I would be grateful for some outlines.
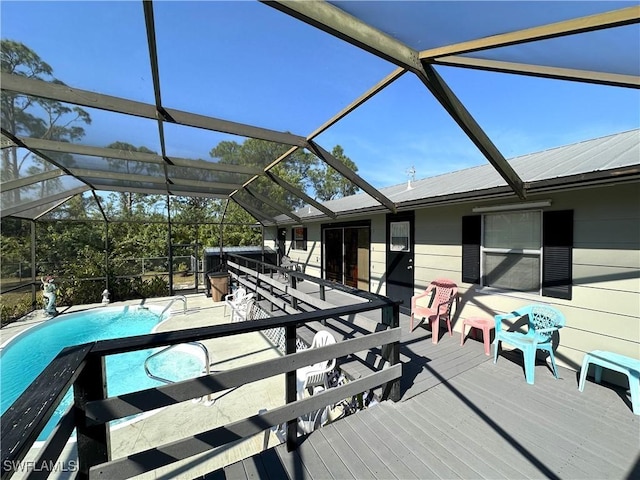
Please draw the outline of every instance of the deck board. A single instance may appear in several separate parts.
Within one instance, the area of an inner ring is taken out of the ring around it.
[[[349,425],[358,435],[360,442],[367,442],[372,453],[386,459],[389,468],[393,471],[395,476],[402,479],[421,478],[423,470],[427,467],[419,458],[412,455],[407,455],[407,451],[403,444],[406,440],[395,437],[395,432],[390,430],[384,425],[380,425],[375,429],[371,429],[368,422],[363,420],[361,415],[352,415],[344,419],[345,428]]]
[[[284,444],[263,452],[259,456],[268,478],[314,479],[383,478],[419,479],[482,478],[532,478],[628,479],[640,477],[640,416],[634,416],[622,389],[589,381],[583,393],[577,390],[578,379],[576,372],[560,367],[558,380],[544,363],[538,362],[535,368],[535,385],[526,384],[521,353],[503,351],[495,365],[491,356],[485,356],[483,342],[468,338],[461,348],[459,334],[449,335],[445,331],[435,346],[431,341],[431,332],[422,326],[410,333],[408,316],[400,315],[402,332],[400,358],[403,365],[400,402],[395,403],[386,401],[325,426],[309,435],[295,451],[288,453]],[[327,300],[337,304],[349,303],[344,293],[327,290]],[[240,470],[230,465],[224,471],[227,479]],[[240,478],[248,478],[251,468],[246,468]],[[373,320],[380,312],[366,312]],[[367,368],[351,364],[352,370]]]
[[[496,364],[486,357],[482,363],[475,363],[473,356],[465,356],[470,367],[422,393],[397,403],[385,402],[326,426],[310,435],[295,453],[287,453],[284,446],[277,447],[277,456],[287,468],[288,478],[586,478],[632,478],[638,470],[638,453],[640,449],[640,417],[634,415],[621,397],[621,390],[611,386],[590,384],[588,392],[578,392],[575,372],[560,368],[560,379],[556,379],[543,364],[536,366],[536,385],[527,385],[520,365],[507,358],[500,358]],[[372,457],[384,462],[386,468],[379,468],[379,462],[370,462]],[[357,471],[362,464],[368,465],[367,470]],[[308,452],[310,447],[315,449],[315,457]],[[474,346],[482,353],[482,343]],[[474,347],[473,342],[460,350]],[[327,466],[318,471],[318,465]]]

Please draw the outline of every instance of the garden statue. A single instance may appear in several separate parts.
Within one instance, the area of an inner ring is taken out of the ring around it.
[[[44,310],[47,315],[54,316],[58,314],[56,307],[56,288],[53,276],[47,276],[45,279],[41,278],[43,286],[43,295],[45,302],[45,306]]]
[[[109,294],[110,296],[108,289],[105,289],[102,293],[102,303],[104,306],[108,305],[110,301],[109,298]]]

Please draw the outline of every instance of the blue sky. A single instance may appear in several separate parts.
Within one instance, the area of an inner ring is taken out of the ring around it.
[[[258,2],[159,2],[154,4],[163,103],[169,107],[306,136],[396,68],[392,65]],[[640,94],[635,90],[442,67],[438,71],[506,158],[640,127]],[[3,0],[0,5],[2,37],[22,41],[53,67],[55,76],[71,86],[149,103],[154,101],[141,2],[15,2]],[[376,188],[406,182],[408,168],[415,167],[417,179],[487,162],[416,77],[407,73],[382,92],[316,139],[329,151],[336,144],[342,145],[346,154],[358,165],[360,174]],[[114,141],[124,141],[159,151],[156,122],[88,109],[94,119],[82,143],[104,146]],[[222,140],[242,141],[243,138],[172,125],[165,126],[168,155],[207,159],[209,150]],[[615,9],[620,3],[604,2]]]

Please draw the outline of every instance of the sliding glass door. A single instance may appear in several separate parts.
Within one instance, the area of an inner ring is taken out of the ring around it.
[[[324,264],[324,278],[333,281],[364,290],[369,290],[370,226],[345,226],[343,227],[328,227],[323,230]]]

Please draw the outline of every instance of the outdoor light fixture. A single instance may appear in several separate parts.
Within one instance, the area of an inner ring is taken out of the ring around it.
[[[551,206],[551,200],[545,200],[541,201],[498,205],[482,207],[475,207],[471,210],[475,213],[493,212],[497,211],[520,210],[547,207]]]

